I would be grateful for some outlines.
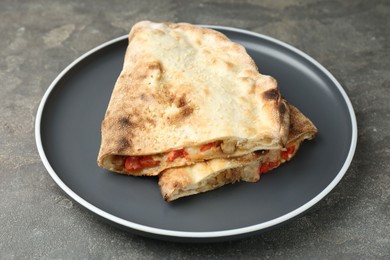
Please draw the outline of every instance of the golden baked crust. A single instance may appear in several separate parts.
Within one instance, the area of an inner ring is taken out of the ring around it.
[[[243,46],[233,42],[217,31],[183,23],[156,23],[144,21],[136,24],[129,33],[129,44],[125,56],[123,68],[116,82],[102,125],[102,141],[98,157],[98,165],[109,170],[134,175],[155,175],[167,168],[191,164],[211,158],[240,156],[256,150],[281,148],[287,140],[289,120],[288,108],[281,96],[275,79],[259,73],[255,64]],[[226,153],[218,151],[194,158],[172,162],[164,161],[157,166],[130,173],[124,169],[125,156],[163,155],[170,151],[207,144],[214,141],[224,144],[232,144],[234,149]]]
[[[294,150],[289,155],[288,159],[282,158],[280,149],[277,149],[249,154],[231,159],[215,159],[195,164],[191,166],[167,169],[160,174],[159,181],[159,185],[163,196],[166,201],[171,201],[186,196],[212,190],[227,184],[239,181],[254,182],[258,181],[260,178],[259,168],[265,163],[278,162],[270,168],[277,168],[279,164],[291,159],[297,151],[301,143],[305,140],[311,140],[317,133],[317,129],[311,121],[306,117],[294,106],[288,104],[290,112],[290,127],[288,141],[286,147],[294,147]]]

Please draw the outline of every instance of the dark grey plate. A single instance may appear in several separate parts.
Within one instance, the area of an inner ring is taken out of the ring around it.
[[[96,161],[100,143],[100,126],[116,79],[121,70],[127,42],[126,36],[113,40],[90,51],[68,66],[54,81],[45,94],[38,109],[36,120],[36,142],[42,161],[55,182],[74,200],[111,223],[136,233],[156,238],[180,241],[218,241],[236,238],[260,232],[283,223],[303,213],[319,201],[334,188],[349,167],[355,150],[357,137],[356,119],[350,101],[340,85],[331,74],[318,63],[302,52],[286,44],[272,38],[239,29],[211,26],[226,35],[232,40],[244,45],[257,64],[262,73],[274,76],[278,80],[282,95],[312,120],[319,129],[319,134],[314,141],[304,143],[295,158],[290,162],[262,177],[259,183],[240,183],[223,187],[217,190],[167,203],[163,200],[158,187],[156,177],[130,177],[109,172],[98,167]]]

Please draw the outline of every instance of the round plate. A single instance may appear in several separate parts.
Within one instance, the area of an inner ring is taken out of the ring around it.
[[[345,173],[351,162],[356,147],[357,135],[356,119],[350,102],[342,87],[326,69],[306,54],[282,42],[266,36],[238,29],[215,26],[206,26],[222,32],[232,40],[245,46],[262,73],[271,75],[277,79],[281,92],[286,99],[307,115],[320,130],[315,140],[303,144],[294,159],[268,174],[264,175],[258,183],[240,183],[225,186],[216,190],[184,198],[168,203],[163,200],[155,177],[134,177],[112,173],[98,167],[96,161],[100,145],[100,126],[104,116],[114,84],[121,70],[127,43],[127,36],[120,37],[97,47],[79,58],[62,71],[47,90],[38,108],[36,120],[36,142],[42,161],[53,179],[68,195],[83,206],[109,222],[136,233],[156,238],[180,241],[218,241],[237,238],[260,232],[283,223],[303,213],[318,202],[335,187]]]

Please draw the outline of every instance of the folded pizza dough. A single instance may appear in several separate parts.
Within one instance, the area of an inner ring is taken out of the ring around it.
[[[102,138],[98,159],[98,165],[111,171],[133,175],[157,175],[164,169],[192,164],[206,160],[217,158],[228,158],[240,156],[259,150],[280,149],[286,144],[289,127],[289,113],[288,108],[281,96],[275,79],[270,76],[260,74],[254,62],[247,53],[244,47],[230,40],[220,32],[183,23],[156,23],[145,21],[135,24],[129,34],[129,42],[125,56],[123,68],[115,84],[101,128]]]
[[[260,175],[279,166],[280,164],[290,160],[296,153],[301,143],[305,140],[310,140],[314,138],[318,130],[311,121],[306,117],[295,107],[289,104],[290,114],[290,129],[286,148],[269,150],[262,150],[242,156],[229,159],[213,159],[190,166],[167,169],[160,174],[159,181],[159,185],[163,196],[166,201],[171,201],[186,196],[212,190],[227,184],[239,181],[256,182],[260,179]]]

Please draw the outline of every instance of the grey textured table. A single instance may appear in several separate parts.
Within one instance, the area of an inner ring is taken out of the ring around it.
[[[92,1],[20,1],[2,0],[0,4],[0,177],[0,259],[74,259],[79,258],[112,259],[164,258],[171,259],[194,258],[284,258],[302,259],[323,258],[366,259],[375,258],[390,259],[390,90],[390,5],[388,1],[258,1]],[[341,83],[352,101],[358,121],[359,137],[355,157],[349,170],[336,188],[307,214],[277,229],[242,240],[212,244],[181,244],[154,240],[130,234],[107,224],[66,197],[63,191],[54,183],[41,162],[35,146],[34,131],[34,119],[41,98],[53,79],[71,62],[85,52],[106,41],[125,34],[135,22],[147,19],[157,21],[182,21],[199,24],[211,24],[243,28],[271,36],[286,42],[302,50],[323,64]]]

